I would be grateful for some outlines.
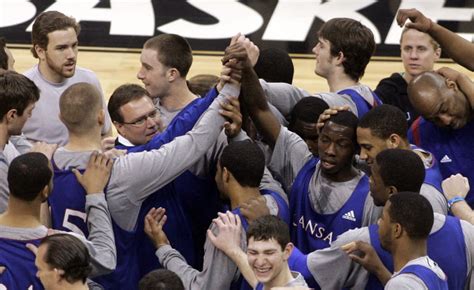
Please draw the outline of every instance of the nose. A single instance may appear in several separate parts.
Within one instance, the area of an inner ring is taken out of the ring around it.
[[[417,59],[418,57],[418,53],[416,49],[412,49],[410,53],[410,58],[413,59]]]
[[[328,146],[325,151],[325,154],[329,156],[335,156],[335,143],[333,142],[331,142]]]
[[[143,68],[139,68],[141,69],[137,72],[137,79],[143,80],[144,79]]]
[[[66,54],[67,59],[75,59],[77,53],[76,48],[72,47],[69,47],[67,50],[67,56]]]
[[[365,149],[361,147],[359,157],[362,160],[367,161],[368,157],[368,153],[367,155],[366,149]]]

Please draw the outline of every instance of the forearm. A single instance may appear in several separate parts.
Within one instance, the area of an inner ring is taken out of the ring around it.
[[[241,273],[250,286],[254,289],[258,282],[258,281],[248,262],[248,258],[246,254],[240,248],[233,251],[228,254],[228,255],[237,266],[239,269]]]
[[[434,22],[432,22],[431,29],[427,32],[438,42],[439,42],[443,50],[456,62],[472,71],[474,68],[474,44],[463,38],[453,32]]]
[[[110,215],[103,192],[98,194],[91,194],[86,196],[86,202],[87,224],[89,232],[88,240],[90,241],[94,250],[94,255],[91,255],[92,259],[93,271],[91,276],[97,276],[106,274],[114,270],[116,266],[117,258],[114,236]]]
[[[474,212],[470,207],[465,201],[461,201],[454,203],[451,207],[451,211],[455,216],[472,224],[474,224]]]
[[[256,74],[252,68],[249,68],[244,71],[242,79],[242,90],[241,97],[258,131],[264,138],[267,143],[273,148],[274,146],[280,131],[280,124],[277,118],[274,116],[269,107],[263,90]]]

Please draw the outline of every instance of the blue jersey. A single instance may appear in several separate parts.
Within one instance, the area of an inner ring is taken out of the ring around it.
[[[0,265],[6,267],[6,269],[0,276],[0,289],[8,289],[31,290],[44,289],[40,281],[36,276],[37,269],[35,265],[35,256],[25,245],[29,243],[39,246],[41,239],[29,240],[16,240],[4,238],[0,238]]]
[[[447,178],[454,174],[460,173],[469,179],[470,184],[474,184],[474,156],[473,152],[474,136],[474,121],[470,121],[462,128],[459,129],[441,128],[421,117],[412,124],[408,136],[410,141],[420,147],[432,153],[439,162],[440,171],[443,178]],[[474,186],[470,186],[472,187],[467,195],[466,200],[471,207],[474,207]]]
[[[344,89],[346,90],[339,91],[338,94],[345,94],[350,96],[352,100],[356,105],[357,109],[357,116],[359,119],[363,116],[371,109],[376,106],[381,105],[382,103],[378,96],[373,92],[371,92],[375,101],[372,105],[355,90],[351,89]]]
[[[315,250],[329,247],[332,242],[341,234],[350,229],[361,227],[363,218],[364,206],[369,190],[369,184],[367,176],[364,175],[360,180],[353,193],[342,207],[336,212],[332,214],[321,214],[317,213],[313,210],[309,196],[309,184],[315,171],[318,160],[313,157],[305,164],[298,174],[292,186],[290,197],[290,206],[292,221],[290,228],[292,242],[304,253],[307,254]]]
[[[466,284],[467,276],[466,247],[464,237],[459,219],[447,215],[444,226],[436,232],[429,235],[427,243],[427,251],[430,258],[437,263],[449,279],[448,280],[449,289],[464,289]],[[391,273],[394,269],[392,256],[381,247],[378,232],[378,225],[374,224],[369,227],[370,239],[371,244],[384,264]],[[375,276],[370,274],[366,289],[383,289],[383,286]]]
[[[155,193],[149,196],[142,204],[138,215],[135,229],[128,231],[123,229],[114,222],[113,223],[117,254],[117,263],[116,270],[111,274],[94,279],[106,289],[138,289],[138,283],[141,278],[149,272],[161,266],[158,259],[155,254],[156,249],[144,231],[144,219],[149,210],[153,207],[161,206],[166,209],[166,213],[168,218],[164,228],[170,242],[186,259],[189,264],[194,264],[195,254],[193,250],[193,242],[191,234],[191,227],[182,209],[178,195],[175,190],[174,185],[170,183]]]
[[[403,274],[407,274],[409,273],[417,276],[425,284],[428,289],[433,290],[449,290],[447,281],[440,278],[432,271],[428,268],[424,266],[420,265],[409,265],[401,270],[397,275]]]
[[[74,173],[70,170],[60,170],[56,165],[53,157],[51,161],[52,163],[54,172],[53,181],[53,191],[48,197],[48,203],[50,207],[52,227],[54,229],[71,232],[71,231],[86,237],[88,236],[88,230],[86,222],[87,216],[85,212],[86,193],[83,187],[79,183]],[[80,171],[83,173],[84,169]]]

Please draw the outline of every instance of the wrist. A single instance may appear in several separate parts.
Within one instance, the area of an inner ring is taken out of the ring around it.
[[[465,200],[464,198],[459,196],[456,196],[452,198],[447,201],[448,209],[449,210],[451,210],[452,207],[455,203],[460,202]]]

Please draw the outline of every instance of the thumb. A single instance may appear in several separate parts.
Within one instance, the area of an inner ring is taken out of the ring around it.
[[[0,274],[4,274],[3,273],[6,269],[6,267],[4,266],[0,266]]]
[[[78,169],[74,168],[71,171],[73,172],[79,182],[80,184],[82,180],[82,175],[79,171]]]

